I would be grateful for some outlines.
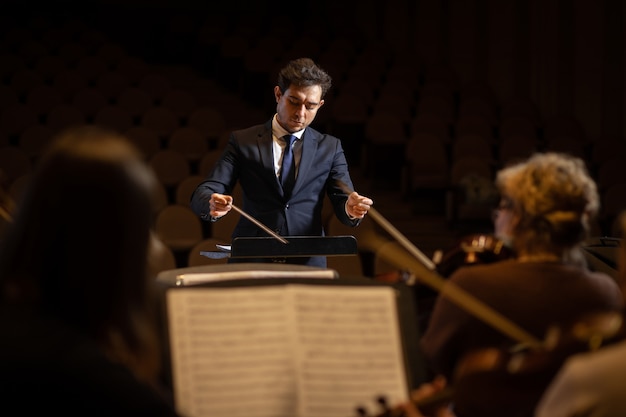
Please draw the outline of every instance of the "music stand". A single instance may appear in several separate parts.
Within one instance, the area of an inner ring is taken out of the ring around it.
[[[272,237],[237,237],[233,240],[230,250],[214,251],[203,251],[199,253],[210,258],[279,258],[302,257],[325,256],[342,256],[357,255],[358,251],[356,237],[347,235],[349,236],[286,236],[287,244],[283,243]]]

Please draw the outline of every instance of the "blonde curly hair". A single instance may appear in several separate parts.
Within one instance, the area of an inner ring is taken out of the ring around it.
[[[560,153],[549,152],[535,154],[525,161],[500,170],[496,176],[496,183],[503,200],[508,200],[513,211],[519,220],[513,230],[516,249],[530,254],[537,253],[551,253],[563,256],[567,250],[575,247],[589,236],[591,220],[597,216],[600,206],[600,200],[596,184],[590,176],[583,159]]]

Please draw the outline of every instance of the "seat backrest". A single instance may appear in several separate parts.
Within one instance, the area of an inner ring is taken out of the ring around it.
[[[460,184],[467,176],[476,176],[485,178],[492,181],[494,175],[492,161],[483,158],[472,156],[468,156],[466,157],[459,158],[452,162],[450,170],[450,180],[452,184]]]
[[[420,188],[446,188],[449,182],[449,161],[445,144],[435,134],[425,133],[415,133],[409,139],[407,144],[405,156],[409,171],[407,180],[410,192]]]
[[[512,134],[503,138],[502,138],[498,146],[497,155],[498,153],[497,161],[500,166],[505,166],[513,162],[525,159],[538,150],[538,141],[536,137],[524,134]]]
[[[143,154],[145,160],[149,160],[158,152],[162,149],[161,142],[158,136],[151,130],[145,127],[139,126],[134,126],[125,132],[126,136],[129,137],[134,144]]]
[[[204,176],[196,175],[192,175],[182,180],[176,187],[175,202],[176,204],[189,205],[191,196],[199,184],[204,180]]]
[[[624,168],[626,165],[626,158],[618,156],[608,159],[598,166],[596,180],[600,192],[602,192],[615,184],[624,182]]]
[[[162,106],[169,109],[179,118],[187,118],[193,111],[196,107],[196,101],[193,95],[189,91],[177,88],[173,88],[163,94],[161,102]]]
[[[158,213],[155,224],[155,231],[159,239],[167,246],[175,252],[180,251],[187,251],[204,238],[203,233],[202,224],[200,218],[187,206],[176,204],[170,204],[164,208]]]
[[[180,126],[178,117],[170,110],[163,107],[153,106],[145,110],[140,120],[140,125],[152,130],[161,138],[164,139]]]
[[[442,117],[434,113],[424,113],[412,119],[409,128],[409,134],[412,135],[424,133],[435,134],[442,142],[447,144],[451,141],[450,126]]]
[[[162,149],[155,154],[150,158],[149,163],[156,175],[158,180],[167,187],[174,187],[179,184],[182,180],[190,175],[191,171],[188,161],[180,152],[169,149]]]
[[[131,128],[134,124],[133,119],[130,113],[124,109],[116,105],[105,105],[96,112],[94,119],[94,123],[108,128],[123,132]]]
[[[172,250],[166,245],[153,233],[151,238],[148,256],[148,265],[149,273],[151,278],[156,278],[160,272],[177,268],[176,259]]]
[[[465,116],[461,117],[456,121],[455,128],[456,138],[467,135],[477,135],[481,136],[490,142],[494,142],[494,123],[488,118],[475,115],[470,116]]]
[[[190,162],[195,162],[200,161],[204,154],[209,151],[209,144],[205,137],[197,130],[192,127],[179,127],[171,135],[168,142],[168,148],[179,152]]]
[[[368,143],[379,144],[401,144],[406,143],[407,139],[406,127],[402,119],[398,116],[396,114],[385,111],[373,113],[365,125],[365,138]]]
[[[117,98],[117,105],[123,108],[130,113],[132,117],[136,118],[141,116],[144,112],[154,104],[150,95],[137,87],[130,87],[122,91],[121,91]]]
[[[556,135],[546,139],[545,145],[544,149],[547,151],[562,152],[587,160],[586,144],[579,138],[562,134],[561,136]]]
[[[31,172],[32,168],[32,163],[28,154],[23,150],[16,146],[9,145],[0,148],[0,166],[6,176],[6,180],[9,184],[18,178]]]
[[[452,143],[452,150],[451,155],[452,161],[465,156],[474,156],[490,160],[494,160],[493,150],[489,139],[478,134],[465,134],[457,137]]]
[[[188,117],[187,126],[194,128],[202,134],[209,140],[218,140],[226,128],[226,122],[224,114],[219,110],[213,107],[200,107],[195,109],[194,109]]]
[[[202,157],[199,163],[198,170],[198,174],[204,176],[208,175],[211,172],[222,153],[222,150],[214,149],[216,150],[211,150],[205,153]]]
[[[520,115],[516,116],[510,116],[502,120],[499,127],[499,136],[501,141],[510,136],[519,135],[536,138],[538,133],[536,124],[530,117]]]

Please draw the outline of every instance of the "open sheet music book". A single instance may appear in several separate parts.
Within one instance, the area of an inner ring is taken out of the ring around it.
[[[286,284],[276,286],[175,288],[167,291],[168,321],[175,405],[181,414],[190,417],[354,417],[358,406],[380,411],[375,399],[384,395],[391,404],[407,399],[409,386],[398,318],[396,289],[389,286],[358,286]]]

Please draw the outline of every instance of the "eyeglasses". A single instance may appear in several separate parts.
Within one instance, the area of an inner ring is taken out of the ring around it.
[[[506,210],[511,210],[513,206],[512,202],[509,200],[501,200],[498,206],[493,209],[492,212],[492,220],[496,220],[496,219],[501,211]]]

